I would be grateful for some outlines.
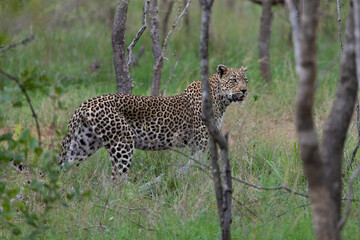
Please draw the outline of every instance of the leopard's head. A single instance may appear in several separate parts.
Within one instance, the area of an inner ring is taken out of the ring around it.
[[[227,68],[227,67],[223,65],[219,65],[217,68],[217,72],[219,79],[219,83],[221,91],[224,96],[229,102],[228,105],[232,102],[243,102],[243,101],[247,95],[247,86],[248,80],[246,76],[246,74],[247,68],[243,67],[239,68],[240,69],[234,68]]]

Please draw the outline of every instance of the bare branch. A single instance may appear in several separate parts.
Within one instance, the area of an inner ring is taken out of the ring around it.
[[[134,47],[147,27],[146,19],[146,15],[147,13],[150,0],[146,0],[143,9],[142,21],[142,25],[141,27],[138,31],[135,37],[127,49],[128,53],[128,63],[129,67],[131,65],[135,62],[134,57],[132,51],[133,47]]]
[[[30,36],[22,40],[8,45],[0,49],[0,53],[2,53],[19,45],[24,45],[34,40],[34,35],[32,31],[32,26],[30,29]]]
[[[26,90],[20,82],[16,77],[4,71],[0,68],[0,73],[7,77],[9,79],[13,81],[17,84],[21,91],[24,95],[28,103],[32,113],[32,115],[35,121],[36,125],[37,133],[39,141],[39,145],[40,147],[42,143],[41,138],[40,126],[38,121],[38,117],[34,109],[30,98]]]
[[[185,13],[188,8],[190,4],[191,0],[189,0],[185,6],[183,10],[174,23],[168,33],[164,39],[163,45],[160,57],[157,59],[153,71],[156,72],[160,73],[162,68],[162,65],[164,57],[167,44],[169,38],[175,28]]]
[[[341,7],[340,4],[339,0],[337,0],[337,12],[338,20],[337,18],[338,24],[338,33],[340,44],[341,50],[343,50],[343,46],[342,33],[341,23],[340,8]]]
[[[174,52],[174,55],[176,59],[176,62],[170,74],[168,79],[165,84],[163,88],[160,92],[160,96],[163,96],[166,89],[170,81],[171,80],[176,68],[178,64],[178,59],[179,61],[177,54],[176,56],[176,52]]]
[[[273,218],[270,220],[275,220],[275,219],[280,217],[284,215],[289,212],[291,212],[296,209],[300,208],[304,208],[309,206],[311,204],[309,203],[305,203],[307,204],[302,204],[298,206],[293,208],[290,210],[285,211],[277,215]]]
[[[260,186],[255,185],[244,181],[235,177],[232,177],[232,179],[243,184],[247,186],[261,190],[285,190],[287,192],[304,197],[308,198],[309,197],[308,194],[295,191],[285,186],[266,187]]]
[[[139,227],[145,230],[150,231],[157,231],[155,229],[149,228],[143,226],[139,223],[136,222],[131,219],[128,220],[130,221]]]

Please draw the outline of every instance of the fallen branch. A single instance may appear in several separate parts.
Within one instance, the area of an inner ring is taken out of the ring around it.
[[[142,25],[132,42],[130,44],[127,49],[128,53],[128,64],[129,66],[135,62],[132,51],[133,48],[136,44],[147,27],[146,19],[146,15],[148,10],[148,6],[150,2],[150,0],[146,0],[143,8]]]
[[[16,77],[4,71],[0,68],[0,73],[7,77],[9,79],[13,81],[17,84],[21,91],[24,95],[28,103],[32,113],[34,119],[36,124],[37,133],[39,141],[39,146],[41,146],[41,137],[40,126],[38,121],[38,117],[34,109],[30,98],[26,90],[20,82]]]
[[[2,53],[19,45],[25,45],[30,42],[34,40],[34,35],[32,31],[32,28],[30,28],[30,36],[22,40],[8,45],[0,49],[0,53]]]

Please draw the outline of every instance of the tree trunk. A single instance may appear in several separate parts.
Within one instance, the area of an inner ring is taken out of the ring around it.
[[[354,22],[354,12],[351,6],[348,18],[346,32],[346,43],[342,55],[340,77],[336,96],[332,108],[324,129],[322,147],[322,161],[324,165],[326,174],[328,187],[330,191],[332,200],[334,205],[332,209],[334,215],[333,217],[334,225],[337,226],[341,217],[341,193],[342,187],[341,170],[341,166],[346,135],[353,113],[356,99],[358,84],[357,84],[355,56]]]
[[[271,82],[271,78],[270,59],[269,49],[271,33],[271,29],[273,17],[272,9],[272,0],[263,0],[262,3],[262,12],[260,29],[259,40],[259,52],[260,74],[262,78],[266,80],[267,83]]]
[[[128,8],[129,0],[121,0],[116,6],[113,26],[112,33],[112,42],[114,57],[114,66],[116,77],[117,88],[117,92],[123,94],[132,94],[132,82],[130,74],[129,68],[126,57],[125,35],[127,16],[127,12]]]
[[[211,10],[214,0],[200,0],[202,12],[201,22],[200,45],[200,62],[202,82],[202,118],[209,131],[209,141],[213,175],[214,181],[214,185],[221,228],[222,232],[221,237],[224,240],[230,240],[231,236],[230,234],[231,214],[231,203],[232,185],[231,174],[228,155],[228,144],[227,137],[223,136],[217,127],[214,120],[214,114],[210,94],[211,89],[210,88],[208,78],[208,53],[209,31],[209,24],[211,16]],[[224,178],[222,182],[220,169],[218,161],[218,152],[217,145],[219,145],[221,152],[221,158],[223,162],[223,170]]]
[[[318,138],[314,128],[312,113],[315,92],[316,64],[316,30],[318,21],[317,16],[318,1],[305,1],[302,7],[301,26],[295,26],[300,23],[296,18],[296,8],[293,0],[286,0],[287,4],[290,10],[290,20],[293,26],[294,42],[294,46],[301,49],[295,49],[299,56],[296,60],[297,72],[299,79],[299,83],[296,101],[296,125],[299,136],[301,158],[303,162],[305,172],[308,182],[309,193],[312,206],[313,223],[317,239],[341,239],[341,226],[339,226],[341,210],[341,163],[345,138],[354,108],[357,86],[354,43],[354,25],[353,12],[352,8],[350,9],[346,34],[346,45],[342,55],[341,70],[340,78],[336,97],[330,114],[324,129],[321,155],[319,149]]]
[[[152,41],[152,49],[154,57],[153,75],[151,93],[152,96],[159,96],[161,78],[162,62],[161,60],[159,66],[157,66],[157,62],[158,62],[161,56],[160,34],[159,25],[158,4],[157,0],[152,0],[150,3],[149,13],[150,19],[150,33]]]

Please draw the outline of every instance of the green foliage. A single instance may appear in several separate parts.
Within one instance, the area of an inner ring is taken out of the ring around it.
[[[0,226],[11,229],[13,235],[22,235],[27,238],[32,239],[49,229],[48,223],[48,216],[53,208],[57,208],[61,205],[67,207],[66,200],[62,198],[61,193],[61,187],[59,184],[59,167],[57,163],[57,157],[49,151],[44,152],[43,148],[38,145],[38,140],[31,135],[30,130],[26,129],[21,134],[18,139],[15,139],[12,134],[7,133],[0,136],[0,141],[5,144],[0,144],[0,166],[5,166],[6,170],[11,160],[15,164],[25,163],[31,153],[35,165],[40,159],[40,171],[44,174],[45,180],[38,180],[37,177],[33,178],[30,183],[23,186],[11,187],[12,183],[0,180],[0,201],[1,205],[0,214]],[[67,200],[80,200],[91,195],[89,191],[81,192],[77,187],[75,191],[66,195]],[[27,199],[19,199],[26,196],[36,196],[37,204],[41,205],[40,209],[33,209],[31,201]],[[35,172],[33,167],[29,165],[30,171]],[[22,222],[26,223],[25,227]]]

